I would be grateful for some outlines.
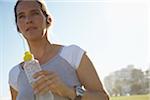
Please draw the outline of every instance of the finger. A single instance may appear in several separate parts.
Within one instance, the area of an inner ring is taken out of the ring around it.
[[[35,88],[34,89],[35,94],[36,93],[43,94],[47,92],[52,89],[54,90],[54,87],[51,87],[50,84],[52,84],[54,80],[50,81],[48,80],[43,83],[39,85]]]
[[[51,80],[56,78],[58,76],[54,73],[50,73],[52,74],[47,74],[45,77],[44,76],[45,80]]]
[[[41,95],[45,94],[46,93],[50,90],[48,86],[46,85],[44,85],[44,86],[40,88],[39,93]]]
[[[43,95],[49,92],[49,90],[50,89],[46,88],[39,92],[40,95]]]
[[[40,85],[45,84],[47,84],[49,86],[54,83],[54,80],[56,80],[55,76],[56,78],[55,74],[51,74],[53,75],[50,75],[39,77],[39,79],[32,84],[33,89],[37,89]]]
[[[41,77],[36,81],[32,84],[33,89],[35,89],[46,82],[47,81],[44,77],[43,75],[42,77]]]
[[[34,90],[39,94],[41,94],[42,92],[42,94],[48,91],[49,89],[46,84],[43,84],[41,85],[37,88]]]
[[[54,85],[56,85],[55,80],[56,79],[51,79],[53,80],[47,80],[47,84],[50,88],[54,88]]]

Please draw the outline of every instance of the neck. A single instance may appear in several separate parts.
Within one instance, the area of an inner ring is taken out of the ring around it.
[[[44,56],[47,51],[45,50],[48,50],[51,46],[52,44],[47,40],[49,39],[40,39],[42,40],[34,41],[28,41],[29,47],[31,52],[34,56],[35,58],[40,59]]]

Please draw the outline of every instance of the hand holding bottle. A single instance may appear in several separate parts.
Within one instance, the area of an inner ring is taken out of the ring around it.
[[[50,90],[52,91],[52,93],[56,94],[63,97],[67,97],[71,99],[75,97],[75,92],[74,88],[68,87],[61,79],[57,73],[51,71],[51,72],[49,71],[43,70],[39,72],[38,72],[32,76],[35,78],[39,78],[37,77],[42,76],[41,78],[36,81],[33,85],[33,89],[39,94],[43,94]]]
[[[24,66],[23,67],[28,79],[28,80],[32,87],[33,87],[35,83],[39,82],[37,81],[44,77],[45,76],[41,75],[38,77],[34,78],[33,75],[41,71],[42,71],[42,70],[38,61],[39,60],[34,59],[34,56],[29,52],[25,52],[24,61]],[[36,100],[53,100],[54,99],[53,95],[49,89],[48,88],[48,92],[47,90],[44,94],[40,95],[35,92],[36,98]],[[45,82],[44,84],[46,84]]]

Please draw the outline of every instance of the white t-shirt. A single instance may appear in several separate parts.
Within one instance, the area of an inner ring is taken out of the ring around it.
[[[59,53],[59,57],[60,56],[68,62],[75,70],[79,67],[80,63],[80,62],[85,51],[79,47],[75,45],[72,45],[68,46],[63,46],[61,52]],[[19,67],[20,65],[19,64],[15,66],[10,70],[9,75],[9,85],[17,91],[18,91],[17,83],[19,74],[20,73],[20,69]]]

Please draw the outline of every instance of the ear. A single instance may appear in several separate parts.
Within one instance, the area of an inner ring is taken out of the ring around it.
[[[52,19],[50,16],[47,16],[47,20],[46,18],[47,23],[47,27],[49,27],[51,25]]]

